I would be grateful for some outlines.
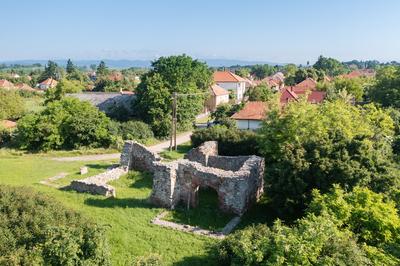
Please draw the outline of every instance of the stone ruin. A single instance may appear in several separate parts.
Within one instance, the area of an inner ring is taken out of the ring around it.
[[[163,207],[173,209],[178,203],[182,202],[188,206],[195,207],[198,205],[199,195],[199,188],[205,187],[209,187],[215,190],[218,195],[219,208],[223,211],[241,215],[255,202],[259,199],[263,192],[264,159],[257,156],[222,156],[218,155],[218,147],[217,142],[213,141],[206,142],[197,148],[193,149],[182,159],[171,162],[161,162],[161,158],[157,154],[150,151],[144,146],[134,141],[127,141],[122,152],[120,166],[126,170],[135,169],[133,170],[147,171],[153,173],[153,189],[150,199],[153,204]]]

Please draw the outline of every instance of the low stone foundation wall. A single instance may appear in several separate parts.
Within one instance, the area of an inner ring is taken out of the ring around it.
[[[117,167],[106,170],[106,172],[93,176],[80,180],[73,180],[68,188],[76,191],[107,196],[111,196],[115,197],[116,193],[115,188],[107,184],[110,181],[118,179],[122,175],[127,173],[126,169],[122,167]]]

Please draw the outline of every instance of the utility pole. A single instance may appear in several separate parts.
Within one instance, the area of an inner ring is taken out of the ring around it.
[[[177,116],[177,93],[175,92],[173,92],[172,105],[172,123],[170,139],[170,145],[169,150],[172,151],[173,146],[175,151],[176,150],[177,150],[176,138]]]

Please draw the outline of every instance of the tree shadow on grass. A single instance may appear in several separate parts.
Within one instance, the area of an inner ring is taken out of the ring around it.
[[[214,250],[212,251],[208,251],[208,254],[201,256],[195,256],[185,257],[180,261],[173,263],[174,266],[208,266],[221,265],[218,259],[218,257],[216,253],[216,247],[213,246]]]
[[[84,201],[85,204],[91,206],[103,208],[112,208],[116,207],[127,208],[154,208],[151,204],[148,199],[123,198],[107,198],[103,199],[95,198],[89,198]]]
[[[84,165],[90,169],[100,169],[107,170],[108,168],[113,166],[114,165],[106,164],[86,164]]]

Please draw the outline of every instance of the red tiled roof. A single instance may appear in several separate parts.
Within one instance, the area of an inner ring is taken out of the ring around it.
[[[7,129],[14,128],[16,127],[17,123],[9,120],[1,120],[0,122],[0,126]]]
[[[253,102],[247,102],[243,108],[243,109],[237,112],[233,115],[230,117],[237,120],[264,120],[267,109],[266,103],[261,101],[255,101]]]
[[[297,88],[299,88],[314,90],[316,87],[317,83],[314,79],[310,78],[306,78],[306,79],[296,85]]]
[[[307,97],[307,101],[311,103],[320,103],[324,100],[326,96],[326,92],[313,90],[305,90],[300,88],[296,88],[296,86],[289,86],[283,88],[282,93],[280,99],[281,104],[285,104],[291,101],[298,101],[298,100],[300,96],[298,95],[309,93]]]
[[[217,71],[213,73],[214,82],[218,83],[219,82],[245,82],[246,80],[235,74],[228,71]]]
[[[32,91],[37,91],[28,85],[24,83],[18,83],[17,85],[16,83],[16,88],[21,90]]]
[[[352,78],[367,77],[371,77],[375,76],[376,72],[374,70],[370,69],[362,69],[360,70],[355,70],[347,74],[341,75],[340,77],[352,79]]]
[[[326,92],[320,91],[311,91],[311,92],[308,96],[307,101],[311,103],[318,103],[316,104],[323,102],[326,96]]]
[[[211,90],[214,95],[216,96],[229,95],[229,91],[224,89],[224,88],[221,87],[216,84],[215,84],[211,86]]]
[[[49,78],[45,80],[40,83],[40,85],[47,85],[52,86],[52,85],[56,86],[58,82],[52,78]]]

